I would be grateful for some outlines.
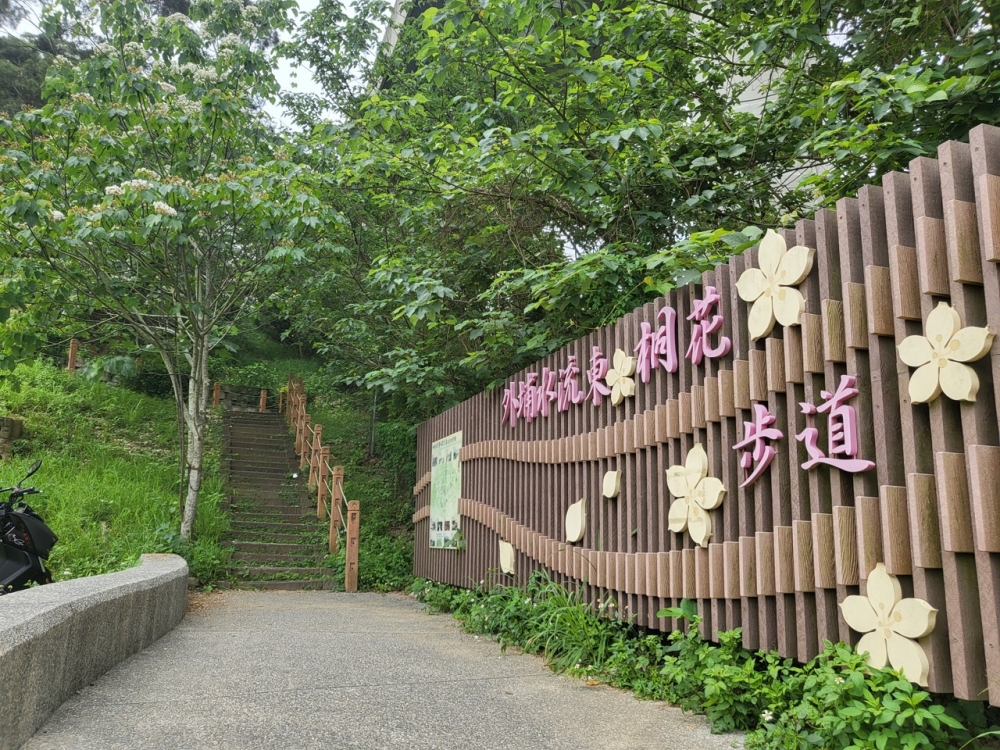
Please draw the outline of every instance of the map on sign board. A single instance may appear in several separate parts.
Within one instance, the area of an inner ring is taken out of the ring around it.
[[[460,431],[435,441],[432,445],[431,487],[430,502],[430,548],[461,548],[459,504],[462,484],[461,464],[459,458],[460,451],[462,447],[462,432]]]

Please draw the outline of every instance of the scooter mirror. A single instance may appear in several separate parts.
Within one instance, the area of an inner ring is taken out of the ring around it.
[[[29,469],[27,473],[21,481],[17,484],[21,484],[37,472],[41,465],[41,460],[39,459],[34,462]]]

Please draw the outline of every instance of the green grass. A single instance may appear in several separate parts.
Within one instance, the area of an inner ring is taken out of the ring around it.
[[[415,439],[407,425],[400,423],[382,423],[376,427],[376,457],[367,455],[371,427],[370,414],[346,400],[328,404],[311,402],[310,409],[314,424],[323,424],[323,443],[330,447],[331,465],[343,465],[345,469],[344,489],[347,501],[356,500],[360,502],[359,586],[361,590],[393,591],[405,589],[412,580],[413,529],[411,488],[414,478]],[[343,570],[344,554],[341,549],[331,563],[336,570]]]
[[[21,478],[32,461],[42,459],[42,469],[28,482],[45,493],[28,498],[59,538],[48,563],[56,580],[106,573],[135,565],[142,553],[171,551],[185,554],[193,574],[206,583],[222,574],[227,553],[218,544],[229,523],[220,509],[222,493],[217,470],[218,440],[216,428],[206,460],[206,480],[201,494],[194,540],[190,545],[181,545],[177,535],[180,516],[175,410],[172,400],[157,399],[69,374],[42,363],[19,367],[11,377],[0,383],[0,414],[24,420],[23,436],[15,442],[13,459],[0,465],[0,485],[10,486]]]

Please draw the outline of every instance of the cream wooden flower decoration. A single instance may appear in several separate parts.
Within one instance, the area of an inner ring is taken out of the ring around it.
[[[938,397],[942,391],[951,399],[961,401],[974,401],[979,388],[979,379],[974,370],[964,363],[980,359],[990,350],[994,336],[986,327],[962,327],[959,315],[949,304],[942,302],[928,315],[925,327],[926,336],[913,335],[906,338],[897,346],[900,359],[909,366],[918,368],[910,377],[908,390],[912,403],[929,403]]]
[[[671,505],[668,511],[668,528],[675,532],[681,532],[687,529],[693,541],[703,547],[707,546],[712,530],[708,512],[721,504],[726,490],[719,479],[707,476],[708,470],[708,458],[700,442],[689,451],[684,466],[672,466],[667,471],[667,484],[670,491],[677,499]]]
[[[566,538],[568,542],[573,543],[579,542],[585,534],[587,518],[583,498],[568,508],[565,519],[565,524]]]
[[[874,668],[883,668],[888,663],[911,681],[923,686],[927,685],[929,665],[924,649],[914,640],[928,635],[935,627],[937,610],[924,601],[916,598],[903,599],[897,578],[886,573],[884,564],[879,563],[869,575],[867,581],[867,596],[851,595],[839,605],[845,620],[852,629],[865,634],[855,647],[858,653],[868,652],[867,664]]]
[[[499,559],[501,571],[506,574],[514,574],[515,570],[514,564],[515,558],[513,545],[508,542],[503,540],[499,540]]]
[[[635,383],[632,377],[636,368],[636,358],[628,355],[621,349],[616,349],[613,358],[613,368],[608,371],[605,377],[606,385],[612,389],[611,394],[612,404],[616,406],[622,403],[624,398],[634,396],[635,392]]]
[[[614,498],[618,496],[620,492],[621,480],[622,471],[612,470],[605,473],[603,480],[603,495],[607,498]]]
[[[736,285],[740,299],[753,303],[748,316],[748,327],[753,341],[766,336],[771,332],[776,321],[784,326],[797,325],[806,308],[804,297],[795,287],[807,277],[812,268],[815,250],[802,246],[795,246],[786,251],[786,242],[782,236],[769,229],[760,243],[758,253],[759,268],[748,268],[741,276]]]

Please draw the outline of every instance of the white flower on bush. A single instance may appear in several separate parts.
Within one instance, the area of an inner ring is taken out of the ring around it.
[[[177,211],[168,204],[161,201],[155,201],[152,205],[155,213],[169,217],[177,216]]]
[[[71,99],[76,102],[85,103],[93,105],[95,102],[94,98],[88,93],[76,93],[71,96]]]
[[[106,195],[113,196],[118,196],[123,195],[125,191],[121,186],[117,185],[106,186],[105,191],[104,191]]]
[[[58,210],[50,210],[50,218],[54,221],[61,221],[66,218],[64,213]]]
[[[138,191],[150,189],[151,185],[149,181],[141,179],[135,179],[123,182],[121,186],[129,188]]]
[[[762,713],[761,718],[764,723],[770,723],[774,721],[774,715],[772,711],[765,709]]]
[[[161,82],[160,87],[163,91],[169,94],[176,93],[176,87],[170,84]]]

